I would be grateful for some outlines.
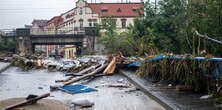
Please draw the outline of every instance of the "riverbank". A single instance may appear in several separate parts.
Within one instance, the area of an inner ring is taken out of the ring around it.
[[[136,71],[132,71],[122,70],[119,72],[126,77],[134,84],[141,88],[144,92],[167,109],[174,110],[222,110],[222,108],[218,107],[217,107],[212,103],[209,102],[205,100],[201,100],[200,97],[204,94],[196,94],[192,92],[181,92],[177,91],[174,89],[166,89],[158,87],[156,87],[156,85],[150,82],[145,80],[134,74],[132,74]]]

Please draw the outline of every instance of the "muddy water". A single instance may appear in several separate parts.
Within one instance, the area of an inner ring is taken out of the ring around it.
[[[99,91],[94,92],[77,94],[72,95],[59,91],[51,92],[51,96],[50,99],[56,99],[68,104],[73,100],[87,99],[95,103],[94,110],[164,110],[164,108],[140,91],[135,91],[130,93],[126,93],[127,89],[125,88],[110,88],[104,85],[116,83],[121,80],[122,83],[129,83],[126,78],[119,75],[114,75],[112,76],[104,76],[96,79],[88,83],[84,84],[90,87],[95,88]],[[46,70],[33,70],[24,72],[19,69],[20,68],[12,67],[6,71],[0,74],[0,101],[8,98],[25,97],[30,94],[43,94],[49,91],[49,85],[58,85],[54,81],[58,79],[65,79],[64,74],[59,72],[49,72]]]

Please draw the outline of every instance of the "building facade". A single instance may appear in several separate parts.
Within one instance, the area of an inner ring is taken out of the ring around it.
[[[108,18],[114,19],[113,20],[116,25],[118,32],[122,32],[127,31],[127,27],[131,24],[133,25],[133,21],[141,15],[138,15],[142,12],[143,14],[143,10],[144,6],[143,3],[89,3],[83,0],[80,0],[76,2],[76,7],[64,13],[59,16],[52,18],[49,22],[46,27],[52,31],[51,33],[68,34],[73,34],[80,33],[84,32],[84,28],[87,27],[95,27],[97,23],[98,24],[102,24],[106,22]],[[57,25],[53,25],[56,21]]]

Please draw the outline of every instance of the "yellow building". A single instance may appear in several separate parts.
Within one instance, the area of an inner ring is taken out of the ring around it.
[[[76,58],[76,46],[72,45],[73,46],[65,46],[64,48],[65,54],[65,58],[71,59]]]

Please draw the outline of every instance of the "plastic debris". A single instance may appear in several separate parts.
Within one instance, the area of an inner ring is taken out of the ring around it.
[[[80,85],[70,85],[66,86],[60,87],[58,89],[71,94],[82,93],[91,92],[96,91],[98,90],[91,88],[86,87],[88,86]]]

